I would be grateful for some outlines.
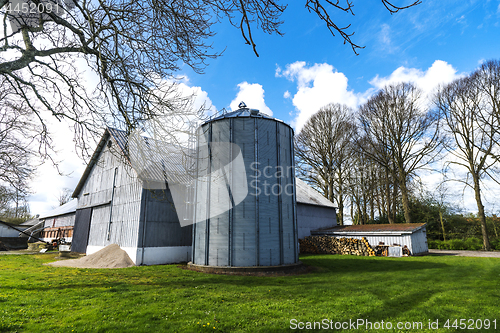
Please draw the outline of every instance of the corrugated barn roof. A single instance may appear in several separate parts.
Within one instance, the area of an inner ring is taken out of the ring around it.
[[[77,203],[78,201],[77,199],[73,199],[67,203],[56,208],[46,213],[42,214],[40,214],[39,219],[42,219],[50,217],[59,216],[76,212]]]
[[[377,224],[355,225],[351,225],[337,226],[332,228],[324,229],[318,229],[311,233],[318,234],[339,234],[346,233],[344,234],[357,233],[381,233],[379,234],[388,233],[411,233],[416,231],[424,227],[426,223],[403,223],[399,224]]]
[[[300,179],[296,177],[296,194],[297,202],[300,203],[315,205],[325,206],[329,207],[336,208],[335,204],[330,201],[317,191]]]

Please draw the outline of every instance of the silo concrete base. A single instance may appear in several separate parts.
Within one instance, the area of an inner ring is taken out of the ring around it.
[[[266,275],[297,274],[304,273],[308,271],[306,266],[300,261],[296,263],[288,265],[270,266],[256,266],[240,267],[218,266],[213,266],[197,265],[190,262],[187,264],[187,268],[191,270],[196,271],[207,273],[216,274],[239,275]]]

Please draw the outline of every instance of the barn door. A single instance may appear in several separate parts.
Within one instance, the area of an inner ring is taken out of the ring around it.
[[[92,212],[92,208],[87,208],[83,209],[76,210],[75,223],[72,241],[71,250],[72,252],[86,253],[88,241],[90,226]]]

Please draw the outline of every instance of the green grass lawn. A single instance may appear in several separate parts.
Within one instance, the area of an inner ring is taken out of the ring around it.
[[[56,253],[40,255],[0,255],[0,332],[239,332],[280,332],[290,330],[292,318],[299,322],[332,320],[332,324],[361,319],[375,323],[394,324],[392,332],[435,332],[472,331],[453,328],[450,321],[450,329],[442,328],[447,319],[488,319],[497,321],[497,329],[473,330],[477,332],[500,332],[500,258],[439,257],[435,256],[400,258],[363,257],[332,255],[314,255],[300,256],[303,263],[318,267],[314,272],[302,275],[275,277],[262,277],[211,275],[182,269],[175,265],[136,267],[121,269],[85,269],[52,267],[41,265],[55,258]],[[422,322],[424,330],[396,329],[397,322]],[[429,321],[439,320],[439,330],[427,329]],[[364,325],[357,329],[344,329],[343,332],[362,332]]]

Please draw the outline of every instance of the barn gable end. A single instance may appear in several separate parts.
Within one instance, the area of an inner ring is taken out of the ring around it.
[[[185,261],[189,259],[191,248],[191,227],[180,228],[175,210],[169,199],[168,189],[163,193],[156,193],[143,189],[142,183],[128,161],[126,149],[126,136],[124,132],[113,129],[107,129],[73,195],[78,198],[77,214],[73,250],[90,254],[95,252],[111,244],[117,244],[126,251],[136,265],[145,264],[161,264]]]

